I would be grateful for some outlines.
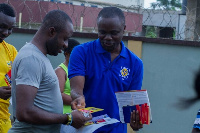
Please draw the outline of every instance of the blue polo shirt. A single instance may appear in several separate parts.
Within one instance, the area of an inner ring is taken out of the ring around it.
[[[102,111],[91,114],[95,116],[106,114],[112,118],[115,118],[119,120],[119,111],[118,104],[116,99],[115,92],[121,91],[134,90],[140,90],[142,85],[143,73],[143,64],[141,60],[133,53],[125,47],[123,42],[121,40],[121,52],[111,63],[111,54],[103,49],[98,38],[97,40],[82,44],[75,47],[72,52],[70,56],[70,60],[68,68],[69,74],[70,79],[75,76],[85,76],[85,83],[83,91],[85,97],[86,107],[95,107],[105,109]],[[127,133],[127,125],[120,122],[110,125],[104,126],[96,131],[97,132]]]

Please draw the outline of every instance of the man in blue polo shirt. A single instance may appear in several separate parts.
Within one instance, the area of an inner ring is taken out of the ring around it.
[[[125,47],[122,41],[123,34],[126,27],[125,24],[125,18],[123,12],[119,8],[113,7],[106,7],[101,10],[97,18],[98,32],[98,39],[78,46],[74,49],[70,57],[69,68],[69,74],[71,89],[72,89],[71,94],[73,102],[72,103],[72,108],[76,109],[86,107],[84,106],[91,107],[103,108],[104,110],[93,114],[93,117],[104,114],[108,114],[111,118],[115,118],[119,120],[119,111],[118,104],[116,99],[115,92],[119,91],[136,90],[140,90],[142,85],[143,71],[143,64],[141,60],[133,53]],[[127,125],[120,122],[111,125],[103,126],[94,132],[113,133],[127,133]],[[139,123],[139,113],[133,110],[130,124],[133,130],[136,131],[144,126]]]

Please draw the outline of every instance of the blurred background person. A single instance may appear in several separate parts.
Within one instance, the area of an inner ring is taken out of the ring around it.
[[[196,103],[196,102],[200,100],[200,69],[196,74],[194,80],[194,88],[193,86],[196,95],[194,97],[188,98],[181,98],[179,103],[176,105],[180,108],[178,109],[186,109],[190,107]],[[196,118],[194,122],[193,128],[192,129],[192,133],[200,133],[200,108],[197,114]]]
[[[186,100],[185,104],[186,102],[185,106],[189,107],[195,103],[199,100],[200,100],[200,71],[198,71],[195,77],[194,84],[194,89],[196,93],[196,96],[190,99]],[[192,131],[192,133],[200,133],[200,108],[197,114],[196,119],[195,119]]]
[[[66,113],[71,113],[71,105],[72,99],[70,95],[71,90],[70,87],[70,83],[68,77],[68,65],[71,52],[75,46],[79,45],[80,44],[77,40],[73,39],[69,39],[68,42],[68,48],[64,49],[64,51],[65,61],[58,66],[55,70],[57,76],[59,80],[59,84],[62,97],[63,101],[63,111],[64,115]]]

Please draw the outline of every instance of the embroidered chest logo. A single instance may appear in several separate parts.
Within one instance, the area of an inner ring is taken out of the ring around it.
[[[8,61],[6,62],[8,67],[11,68],[12,66],[12,61]]]
[[[129,73],[130,73],[130,69],[125,67],[120,66],[122,67],[121,68],[119,76],[122,77],[122,80],[128,79]]]

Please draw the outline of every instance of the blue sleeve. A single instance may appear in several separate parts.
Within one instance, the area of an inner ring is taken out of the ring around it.
[[[136,60],[135,64],[136,64],[134,68],[134,73],[132,77],[132,79],[129,90],[141,90],[143,78],[143,64],[141,60],[139,59],[137,60]]]
[[[68,68],[68,75],[69,79],[70,79],[75,76],[85,76],[85,52],[82,45],[78,45],[80,46],[76,46],[73,50],[70,56],[70,58]]]

